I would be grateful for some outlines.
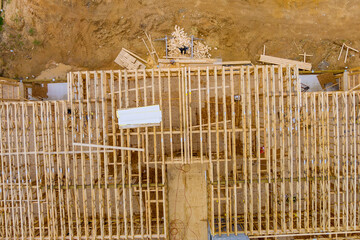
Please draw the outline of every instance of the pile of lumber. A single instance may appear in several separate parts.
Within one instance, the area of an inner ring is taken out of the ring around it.
[[[211,56],[212,55],[208,52],[212,49],[209,46],[201,42],[197,41],[195,42],[194,43],[194,58],[210,58]]]
[[[168,55],[171,57],[177,57],[181,56],[181,53],[179,49],[185,46],[190,48],[191,43],[191,39],[185,31],[184,33],[184,29],[179,27],[180,26],[175,26],[175,31],[171,33],[172,37],[169,41],[168,48]],[[188,50],[187,55],[190,56],[190,51],[189,52]]]
[[[173,58],[180,57],[191,57],[191,37],[185,32],[183,28],[178,27],[180,26],[175,26],[175,31],[171,34],[172,36],[168,43],[168,53],[169,57]],[[210,58],[211,54],[208,52],[212,49],[210,47],[203,43],[198,41],[196,41],[192,44],[194,44],[194,53],[193,58],[197,59],[206,58]],[[179,49],[184,47],[188,47],[187,53],[182,55]]]

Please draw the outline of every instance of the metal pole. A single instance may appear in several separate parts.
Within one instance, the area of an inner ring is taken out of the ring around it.
[[[191,35],[191,58],[193,58],[193,54],[194,52],[193,45],[194,37],[195,36]]]
[[[166,60],[168,57],[168,52],[167,39],[167,35],[165,35],[165,39],[166,49]]]

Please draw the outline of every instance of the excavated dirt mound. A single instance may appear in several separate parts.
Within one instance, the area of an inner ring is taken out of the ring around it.
[[[122,1],[108,0],[3,0],[4,4],[2,16],[4,20],[1,33],[0,62],[0,74],[9,77],[29,77],[38,75],[50,61],[92,69],[109,68],[117,68],[113,61],[123,46],[146,58],[147,51],[141,39],[145,37],[144,31],[150,33],[154,39],[171,33],[175,25],[182,27],[190,34],[203,38],[212,49],[211,53],[213,57],[220,57],[224,60],[249,60],[256,62],[266,43],[266,54],[275,56],[300,60],[303,58],[297,54],[305,52],[314,56],[309,59],[315,69],[333,69],[346,67],[343,60],[337,61],[342,42],[360,50],[360,33],[356,28],[359,18],[360,5],[354,0],[266,0],[147,0],[126,0]],[[360,53],[350,52],[347,67],[360,66]],[[156,42],[155,46],[163,56],[164,42]]]

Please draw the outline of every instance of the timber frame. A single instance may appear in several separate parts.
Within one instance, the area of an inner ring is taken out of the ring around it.
[[[16,80],[4,78],[0,77],[0,102],[9,101],[18,101],[25,100],[24,97],[24,89],[23,84]]]
[[[208,221],[212,235],[244,233],[251,237],[309,236],[323,233],[346,234],[360,233],[360,211],[358,179],[358,160],[360,129],[360,91],[302,93],[297,66],[262,66],[180,68],[119,71],[82,71],[68,73],[68,101],[30,102],[8,102],[0,104],[1,119],[0,236],[4,238],[47,239],[169,239],[167,197],[166,166],[170,164],[182,164],[202,163],[207,165]],[[116,109],[159,105],[164,119],[160,126],[122,129],[117,126]],[[117,149],[89,148],[86,144],[140,148],[145,152]],[[79,143],[85,146],[76,146],[72,143]]]

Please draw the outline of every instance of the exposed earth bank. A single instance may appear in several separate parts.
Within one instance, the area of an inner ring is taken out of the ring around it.
[[[90,69],[119,68],[113,61],[123,46],[145,58],[149,56],[141,38],[145,38],[144,31],[150,33],[153,38],[160,38],[170,34],[176,24],[184,28],[188,33],[204,39],[208,45],[212,47],[212,57],[219,57],[225,60],[250,60],[256,63],[265,43],[266,54],[281,57],[300,60],[304,57],[298,55],[304,52],[315,56],[308,58],[314,69],[336,69],[360,66],[360,54],[350,51],[348,61],[344,64],[344,54],[339,62],[337,59],[343,42],[360,50],[360,31],[356,28],[360,22],[360,4],[355,0],[233,0],[124,0],[120,1],[110,0],[36,0],[3,0],[3,9],[2,16],[4,20],[0,34],[1,43],[0,50],[0,75],[15,78],[36,77],[52,62]],[[158,53],[164,56],[164,42],[155,42]]]

